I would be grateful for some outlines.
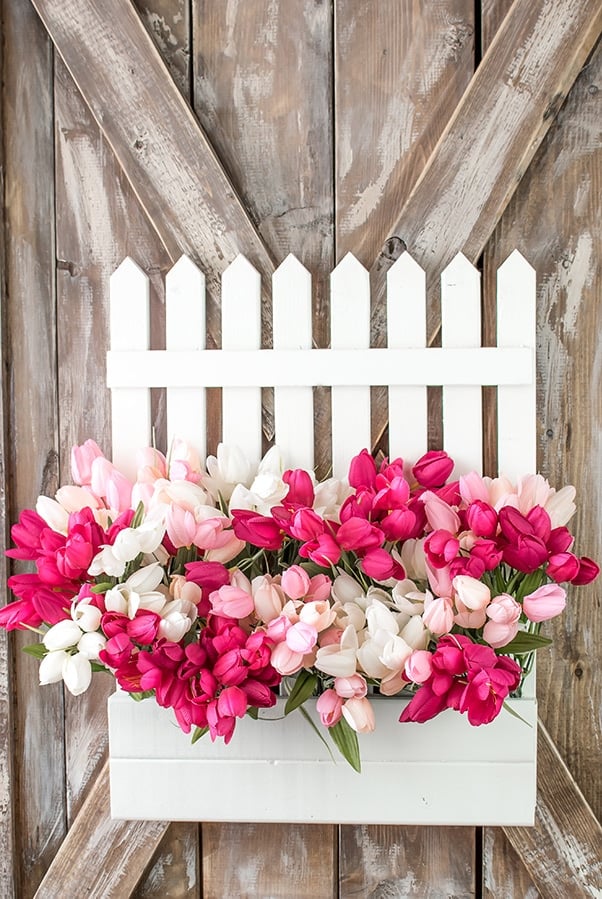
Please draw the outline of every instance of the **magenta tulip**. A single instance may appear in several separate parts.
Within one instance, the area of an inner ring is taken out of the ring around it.
[[[416,462],[412,469],[412,473],[420,486],[427,488],[435,488],[443,485],[453,470],[454,462],[444,451],[429,451]]]

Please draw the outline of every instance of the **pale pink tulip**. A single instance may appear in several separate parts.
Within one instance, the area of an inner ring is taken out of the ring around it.
[[[286,643],[292,651],[305,655],[311,651],[316,644],[318,634],[316,628],[309,624],[299,621],[290,627],[286,633]]]
[[[342,712],[343,700],[333,689],[326,689],[318,698],[316,704],[316,708],[321,720],[322,725],[326,727],[331,727],[337,723],[342,718]]]
[[[355,674],[349,677],[336,677],[334,683],[334,689],[338,696],[346,699],[351,698],[361,698],[367,695],[367,683],[364,677],[358,674]]]
[[[281,587],[266,576],[259,576],[253,579],[252,584],[253,599],[256,613],[258,618],[267,624],[279,616],[282,612],[284,604],[284,597]]]
[[[368,698],[352,698],[347,700],[342,707],[342,713],[345,719],[352,729],[359,733],[366,733],[374,731],[375,727],[375,721],[373,708]]]
[[[91,471],[91,486],[93,491],[98,497],[105,498],[108,506],[120,512],[125,511],[131,507],[132,484],[111,462],[103,457],[99,457],[93,460]]]
[[[494,648],[499,648],[508,644],[516,635],[518,631],[521,607],[510,594],[500,594],[492,600],[485,610],[489,619],[483,630],[483,637],[487,643]]]
[[[406,661],[404,668],[407,678],[414,683],[424,683],[432,675],[432,654],[426,650],[415,650],[412,654]]]
[[[271,665],[283,676],[289,676],[296,673],[303,667],[304,661],[303,653],[295,652],[288,646],[286,642],[276,644],[272,651],[271,658]]]
[[[239,619],[243,619],[252,613],[254,609],[253,597],[250,593],[235,586],[226,585],[211,593],[209,599],[214,613],[221,616]]]
[[[460,520],[456,512],[445,502],[436,495],[430,491],[425,491],[421,496],[428,522],[432,530],[445,530],[453,534],[457,533],[460,527]]]
[[[554,584],[547,584],[541,586],[523,599],[523,609],[526,616],[531,622],[540,622],[554,618],[562,612],[566,605],[566,591],[558,585]]]
[[[332,625],[336,617],[336,613],[327,600],[323,600],[318,602],[309,602],[304,604],[299,611],[299,617],[300,621],[312,625],[319,632],[323,631]]]
[[[78,485],[91,485],[91,470],[94,459],[103,457],[103,453],[96,443],[92,440],[88,439],[81,445],[73,446],[71,452],[71,469],[74,482]]]
[[[483,583],[475,578],[465,575],[458,575],[452,579],[452,585],[455,592],[464,606],[472,610],[482,609],[486,607],[491,600],[491,595],[488,587]]]
[[[454,622],[454,614],[451,599],[444,597],[429,598],[428,595],[425,604],[425,611],[422,616],[425,626],[434,634],[439,636],[450,632]]]
[[[297,565],[293,565],[282,573],[281,582],[282,588],[288,597],[292,599],[300,599],[306,596],[310,588],[310,578],[306,571]]]

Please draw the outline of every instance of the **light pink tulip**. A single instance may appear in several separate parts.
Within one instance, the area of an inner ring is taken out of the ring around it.
[[[319,632],[323,631],[329,627],[335,621],[336,615],[336,611],[332,608],[327,600],[305,603],[301,608],[299,612],[299,617],[300,621],[312,625]]]
[[[347,700],[342,708],[342,713],[345,719],[352,729],[359,733],[365,733],[374,731],[375,727],[375,721],[373,708],[368,698],[352,698]]]
[[[318,601],[327,599],[330,597],[332,586],[332,582],[331,578],[323,574],[314,575],[310,580],[310,584],[309,589],[305,597],[305,601]]]
[[[284,676],[288,676],[297,672],[303,667],[304,659],[303,653],[295,652],[288,646],[286,642],[278,643],[273,649],[271,656],[271,664],[278,672]]]
[[[485,502],[489,502],[489,491],[486,481],[476,472],[474,471],[459,477],[459,491],[462,498],[466,503],[471,503],[477,500]]]
[[[432,633],[439,636],[448,633],[453,626],[454,620],[454,614],[452,604],[450,599],[446,597],[428,598],[425,601],[425,610],[422,617],[425,625]]]
[[[277,617],[272,619],[269,623],[266,631],[268,638],[278,644],[285,640],[286,634],[292,625],[292,623],[285,614],[281,614]]]
[[[508,594],[501,594],[492,600],[485,610],[489,619],[483,630],[483,637],[487,643],[494,648],[499,648],[505,646],[515,637],[518,630],[521,608],[520,604],[515,601],[513,597]]]
[[[331,727],[337,723],[341,719],[343,702],[342,698],[333,689],[326,689],[318,698],[316,704],[316,708],[320,716],[321,722],[325,727]]]
[[[132,490],[132,484],[113,464],[103,457],[99,457],[93,460],[91,471],[91,486],[94,493],[99,497],[104,497],[109,507],[120,512],[130,509]]]
[[[448,566],[437,569],[431,566],[425,560],[428,581],[431,588],[434,593],[439,596],[451,596],[453,591],[452,582],[450,575]]]
[[[406,661],[404,668],[407,678],[414,683],[424,683],[432,675],[432,654],[426,650],[415,650],[412,654]]]
[[[480,581],[467,575],[459,575],[453,578],[452,583],[453,588],[456,594],[465,607],[472,610],[482,609],[486,607],[491,600],[491,595],[488,587]]]
[[[73,446],[71,452],[71,469],[74,482],[78,485],[91,485],[91,470],[94,459],[104,457],[103,453],[94,440],[88,439],[81,445]]]
[[[309,624],[299,621],[286,631],[286,643],[293,652],[300,653],[304,655],[310,652],[317,642],[317,632],[316,628]]]
[[[226,617],[238,619],[243,619],[252,613],[254,609],[254,605],[253,598],[251,594],[234,586],[228,585],[224,585],[214,592],[209,597],[214,613]]]
[[[256,613],[259,619],[267,624],[279,616],[282,612],[284,601],[284,597],[281,587],[273,582],[270,577],[264,576],[255,577],[252,583],[253,599]]]
[[[225,565],[229,562],[236,558],[245,546],[245,541],[237,538],[233,531],[227,531],[222,532],[229,537],[227,541],[222,546],[206,550],[203,557],[205,562],[218,562]]]
[[[165,456],[153,447],[146,447],[138,452],[136,457],[137,465],[137,483],[151,484],[160,479],[167,479],[168,475]]]
[[[445,530],[453,534],[457,533],[460,527],[460,519],[456,512],[445,502],[429,490],[421,495],[427,519],[432,530]]]
[[[562,612],[566,605],[566,591],[558,585],[554,584],[547,584],[539,587],[533,592],[525,597],[523,601],[523,609],[526,616],[531,622],[540,622],[554,618]]]
[[[472,628],[477,629],[483,626],[487,619],[486,608],[474,610],[467,608],[457,596],[455,600],[456,614],[453,621],[459,626],[465,628]]]
[[[306,596],[310,588],[310,578],[306,571],[297,565],[293,565],[282,573],[281,582],[282,588],[288,597],[292,599],[300,599]]]
[[[347,677],[337,677],[334,681],[334,689],[338,696],[346,699],[353,698],[361,698],[367,695],[367,683],[364,677],[358,674]]]

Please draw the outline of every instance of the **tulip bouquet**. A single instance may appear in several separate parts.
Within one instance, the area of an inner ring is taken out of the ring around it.
[[[374,730],[373,693],[412,695],[399,720],[423,723],[448,707],[465,714],[474,726],[494,720],[510,694],[518,694],[535,650],[551,642],[539,633],[540,623],[561,613],[567,600],[563,583],[586,584],[598,575],[596,563],[573,552],[573,538],[566,525],[574,511],[575,488],[553,489],[541,475],[526,475],[515,484],[503,477],[492,479],[474,473],[449,481],[455,463],[443,452],[429,452],[411,467],[399,459],[377,463],[365,449],[350,461],[348,479],[317,482],[310,471],[285,469],[277,448],[271,448],[255,472],[240,451],[223,446],[203,463],[191,448],[176,440],[168,458],[151,448],[139,452],[137,481],[129,481],[90,440],[72,450],[73,485],[61,487],[55,498],[40,497],[34,510],[25,510],[12,530],[12,559],[33,561],[35,570],[11,575],[9,585],[17,599],[0,610],[0,627],[38,632],[42,641],[25,648],[40,660],[40,683],[62,681],[75,696],[88,688],[94,671],[108,672],[136,699],[151,697],[161,706],[172,708],[183,732],[231,741],[237,719],[276,704],[278,688],[287,695],[285,714],[299,708],[318,731],[303,705],[315,694],[320,722],[348,761],[359,771],[358,733]]]

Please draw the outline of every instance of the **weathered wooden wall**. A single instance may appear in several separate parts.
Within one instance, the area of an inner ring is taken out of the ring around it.
[[[164,114],[174,92],[166,74],[161,96],[145,83],[144,54],[131,61],[130,80],[108,85],[111,67],[128,64],[127,39],[137,31],[131,0],[73,3],[68,0],[2,0],[4,229],[0,249],[2,264],[1,540],[20,509],[67,477],[70,444],[91,435],[108,449],[109,409],[104,380],[108,275],[128,253],[152,276],[152,302],[158,334],[163,315],[162,276],[181,248],[216,275],[236,245],[266,274],[292,250],[321,281],[313,312],[320,344],[328,344],[327,272],[350,249],[369,268],[377,285],[406,242],[435,281],[446,256],[465,246],[475,262],[481,257],[488,297],[495,267],[517,246],[538,270],[539,467],[554,482],[576,483],[581,499],[577,525],[582,551],[601,558],[602,402],[598,300],[602,286],[601,141],[602,51],[593,51],[560,111],[560,105],[599,30],[598,3],[575,0],[573,20],[560,0],[527,3],[504,0],[227,0],[137,0],[135,8],[209,141],[191,153],[198,126],[183,103],[175,124]],[[127,870],[80,894],[99,897],[353,897],[525,897],[570,895],[530,848],[517,856],[518,836],[491,829],[219,825],[203,823],[158,828],[127,833],[142,848]],[[37,687],[37,663],[19,652],[22,639],[0,637],[0,896],[27,899],[35,893],[106,759],[106,697],[112,685],[102,677],[82,698],[64,697],[59,687]],[[597,819],[602,813],[601,743],[600,586],[584,589],[553,629],[554,647],[541,661],[538,674],[542,719]],[[81,73],[77,63],[89,51],[68,12],[77,6],[95,11],[114,50],[101,91],[92,54]],[[190,198],[205,175],[209,143],[226,171],[217,197],[195,205]],[[529,29],[542,26],[558,51],[533,63]],[[156,189],[158,155],[146,151],[157,140],[173,154],[162,194]],[[328,401],[321,408],[316,457],[322,474],[327,468]],[[373,442],[386,448],[386,407],[375,394]],[[570,855],[573,873],[582,863],[570,834],[556,833],[552,850]],[[466,185],[454,185],[448,171],[455,146],[455,156],[472,160]],[[473,223],[457,196],[474,196],[473,173],[483,200]],[[526,104],[500,103],[498,85],[529,96]],[[475,67],[494,41],[483,80],[471,83]],[[100,816],[94,854],[108,865]],[[374,343],[383,341],[381,309],[374,308]],[[219,343],[216,304],[209,311],[208,332]],[[437,340],[436,291],[432,293],[431,338]],[[158,435],[164,432],[161,396],[155,398]],[[58,55],[35,9],[42,15],[68,64]],[[130,850],[122,842],[110,857],[113,866]],[[481,145],[480,121],[488,115],[488,144]],[[77,884],[77,857],[70,859],[71,884]],[[504,138],[514,127],[519,136],[510,150]],[[594,895],[575,879],[573,895]],[[212,238],[211,223],[223,226],[224,238]],[[491,337],[491,307],[486,303],[486,331]],[[101,106],[106,92],[111,97],[112,115]],[[534,89],[532,65],[544,73]],[[147,871],[135,868],[154,851]],[[39,895],[56,896],[48,882]]]

